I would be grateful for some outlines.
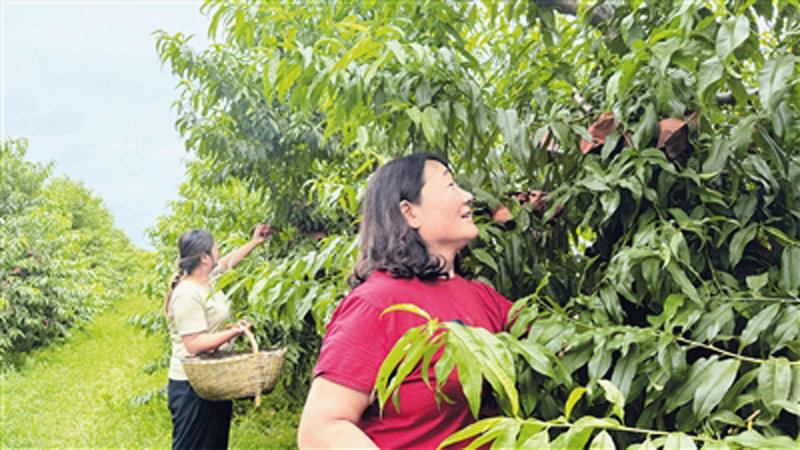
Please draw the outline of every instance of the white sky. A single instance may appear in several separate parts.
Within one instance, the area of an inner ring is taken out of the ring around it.
[[[56,173],[82,182],[100,196],[116,218],[116,224],[140,247],[151,249],[142,231],[155,222],[156,217],[167,212],[166,201],[178,198],[178,186],[184,177],[183,161],[188,155],[174,126],[175,114],[170,105],[178,96],[175,86],[178,81],[167,66],[162,67],[156,53],[153,32],[158,29],[195,35],[193,48],[206,47],[208,18],[200,14],[200,1],[64,1],[0,0],[1,17],[0,68],[0,137],[26,137],[29,141],[27,159],[33,161],[56,161]]]

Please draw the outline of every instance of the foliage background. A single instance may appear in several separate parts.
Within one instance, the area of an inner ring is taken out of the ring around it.
[[[25,353],[69,336],[73,328],[84,324],[113,300],[119,297],[130,282],[140,275],[146,263],[144,252],[136,250],[122,231],[113,227],[113,218],[97,196],[80,183],[65,177],[51,177],[52,165],[36,164],[25,160],[27,142],[23,139],[3,140],[0,152],[0,278],[0,364],[4,370],[13,368]]]
[[[592,445],[689,447],[702,440],[710,446],[797,446],[800,405],[800,158],[798,2],[696,1],[573,3],[568,1],[382,2],[352,0],[340,2],[205,2],[218,43],[202,53],[192,50],[189,36],[158,34],[157,51],[181,81],[177,125],[195,158],[178,202],[150,231],[160,256],[145,291],[158,298],[173,268],[177,235],[191,227],[208,227],[228,250],[244,242],[256,220],[272,222],[280,230],[267,249],[221,280],[241,315],[255,322],[263,346],[284,345],[291,349],[286,390],[302,398],[326,319],[347,290],[344,278],[354,263],[359,203],[369,174],[389,158],[419,150],[448,156],[461,183],[475,194],[480,237],[463,253],[465,269],[517,302],[516,328],[496,338],[431,322],[431,330],[445,327],[447,360],[436,371],[481,374],[463,383],[473,405],[479,403],[482,378],[491,385],[505,417],[482,421],[464,433],[496,444],[576,446]],[[688,145],[667,153],[658,131],[661,119],[684,121]],[[581,151],[581,140],[593,141],[589,128],[602,112],[612,112],[617,128],[590,152]],[[433,343],[420,331],[397,348],[401,355]],[[520,193],[547,192],[546,205],[516,200]],[[500,224],[491,217],[502,204],[514,218]],[[386,365],[383,399],[389,398],[392,365]]]

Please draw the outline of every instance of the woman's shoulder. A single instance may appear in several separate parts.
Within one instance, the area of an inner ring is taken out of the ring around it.
[[[396,278],[391,274],[386,272],[375,271],[362,283],[353,289],[345,298],[346,300],[366,303],[382,310],[384,308],[392,303],[392,299],[411,287],[411,280]]]
[[[189,280],[183,280],[177,285],[173,291],[172,296],[173,299],[180,298],[194,298],[201,300],[208,296],[208,289],[205,288]]]
[[[469,284],[470,288],[476,292],[485,300],[494,303],[499,303],[504,305],[513,303],[507,299],[490,285],[486,282],[479,280],[464,280]]]

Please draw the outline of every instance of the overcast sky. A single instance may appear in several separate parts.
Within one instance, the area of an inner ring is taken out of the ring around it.
[[[156,54],[153,33],[156,29],[194,34],[194,48],[207,46],[206,32],[209,20],[200,12],[200,2],[158,1],[56,1],[0,0],[2,4],[2,69],[2,106],[0,120],[3,137],[26,137],[29,141],[27,159],[34,161],[56,161],[56,173],[81,181],[103,199],[116,218],[116,224],[140,247],[151,249],[142,231],[167,211],[166,201],[178,198],[178,186],[184,176],[183,159],[187,158],[182,141],[174,128],[175,114],[171,107],[178,94],[175,89],[178,79],[171,74],[168,65],[162,68]]]

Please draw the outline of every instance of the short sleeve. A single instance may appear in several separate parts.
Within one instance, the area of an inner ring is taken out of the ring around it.
[[[378,308],[358,297],[351,294],[342,301],[335,311],[328,326],[317,364],[314,370],[314,377],[320,376],[330,381],[367,393],[372,391],[378,371],[388,351],[386,343],[388,316],[381,317]]]
[[[489,330],[492,331],[508,331],[510,327],[509,313],[514,304],[504,297],[493,288],[487,284],[478,282],[485,290],[488,298],[488,302],[485,306],[495,321],[495,330]]]
[[[171,308],[177,332],[179,336],[185,336],[200,332],[205,332],[209,329],[203,305],[204,300],[199,292],[185,290],[175,292],[171,301]]]

